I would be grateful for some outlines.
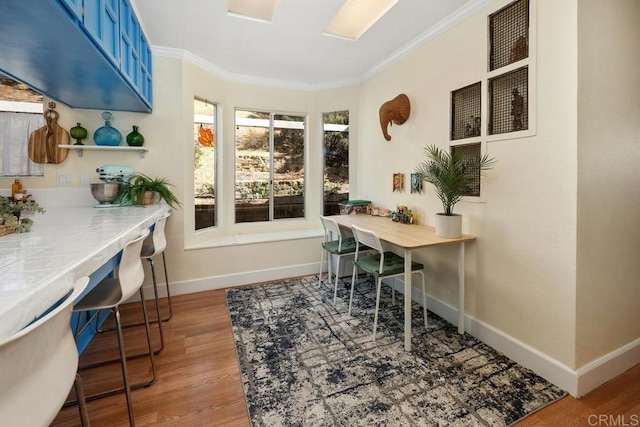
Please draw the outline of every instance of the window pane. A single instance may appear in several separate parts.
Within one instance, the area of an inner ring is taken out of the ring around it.
[[[216,214],[216,151],[215,146],[217,141],[216,126],[216,105],[199,99],[194,99],[194,164],[195,230],[216,226]]]
[[[235,223],[265,221],[269,221],[269,211],[271,171],[270,144],[270,113],[236,110],[235,145],[236,155],[235,219]]]
[[[330,112],[323,114],[324,132],[324,180],[323,213],[325,215],[337,214],[340,212],[338,203],[349,199],[349,111]]]
[[[274,219],[304,217],[304,154],[305,116],[274,115]]]

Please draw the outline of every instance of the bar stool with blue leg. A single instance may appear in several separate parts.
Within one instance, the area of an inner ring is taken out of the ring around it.
[[[52,310],[37,320],[0,343],[0,424],[4,426],[16,426],[45,427],[51,424],[62,407],[73,384],[79,401],[80,419],[83,426],[90,426],[81,380],[77,373],[78,363],[78,353],[70,325],[71,314],[73,301],[83,292],[89,281],[89,277],[82,277],[75,282],[72,291]]]
[[[78,302],[74,305],[74,311],[97,311],[110,308],[114,315],[122,374],[124,385],[122,389],[107,391],[86,398],[90,400],[124,392],[126,397],[129,421],[131,426],[135,426],[131,389],[140,387],[129,385],[127,359],[124,345],[119,306],[133,296],[137,291],[141,297],[144,322],[146,331],[148,350],[152,371],[152,380],[138,385],[141,387],[153,384],[156,378],[156,370],[149,323],[142,288],[144,277],[144,271],[141,256],[140,257],[143,241],[149,234],[149,230],[144,230],[139,236],[125,245],[117,271],[117,277],[104,279]]]

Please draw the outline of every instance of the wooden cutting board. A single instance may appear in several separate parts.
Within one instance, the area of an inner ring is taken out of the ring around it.
[[[54,110],[48,110],[44,117],[47,119],[48,129],[46,137],[46,150],[48,162],[56,164],[60,163],[66,159],[68,152],[67,148],[60,148],[59,144],[68,145],[70,141],[69,133],[65,129],[58,125],[57,121],[59,114]]]
[[[47,133],[48,129],[46,125],[32,132],[29,137],[28,149],[28,153],[29,157],[33,162],[38,163],[48,163],[47,152]]]

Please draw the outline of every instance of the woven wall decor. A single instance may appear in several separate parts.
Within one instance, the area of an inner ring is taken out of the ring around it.
[[[409,99],[406,94],[401,94],[382,104],[379,110],[379,117],[383,135],[386,140],[390,142],[391,138],[387,131],[387,127],[393,124],[402,125],[409,118],[410,112],[410,104]]]

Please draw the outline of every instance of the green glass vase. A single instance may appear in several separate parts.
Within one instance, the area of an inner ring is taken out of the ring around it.
[[[138,130],[138,126],[133,125],[133,129],[132,132],[127,135],[126,140],[128,145],[131,146],[142,146],[144,143],[144,137]]]
[[[77,141],[74,145],[83,145],[82,140],[86,138],[88,134],[87,129],[86,129],[80,125],[82,124],[78,122],[76,126],[70,129],[70,133],[71,137]]]

